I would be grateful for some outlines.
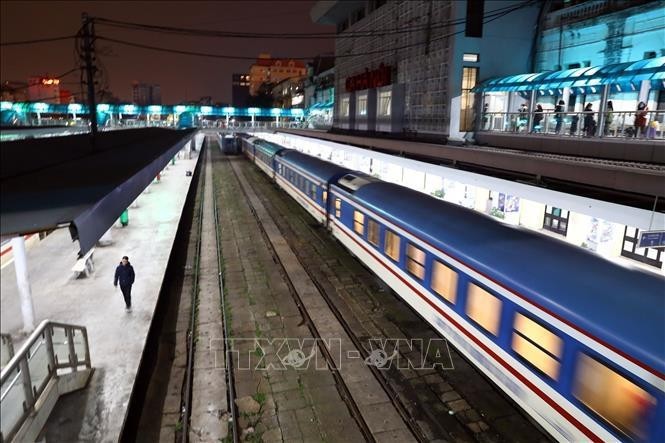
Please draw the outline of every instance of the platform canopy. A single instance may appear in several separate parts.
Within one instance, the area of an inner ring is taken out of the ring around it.
[[[79,241],[81,255],[86,253],[151,182],[176,154],[192,137],[196,130],[176,130],[160,128],[144,128],[100,133],[93,147],[90,142],[90,135],[76,135],[52,138],[29,139],[2,143],[0,169],[0,229],[2,238],[43,231],[68,226],[73,240]]]
[[[535,90],[548,95],[562,94],[563,88],[571,88],[576,93],[585,94],[599,93],[604,85],[610,85],[612,92],[639,91],[642,81],[646,80],[651,82],[651,89],[665,89],[665,56],[633,62],[629,62],[600,66],[578,68],[556,71],[548,71],[537,73],[520,74],[490,79],[484,81],[473,89],[473,92],[518,92]]]

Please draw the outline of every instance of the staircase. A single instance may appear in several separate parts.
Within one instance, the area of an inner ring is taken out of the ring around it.
[[[87,384],[94,370],[91,366],[87,332],[85,327],[44,320],[14,355],[11,338],[2,334],[2,370],[0,378],[0,443],[11,442],[35,441],[39,437],[43,427],[56,404],[59,396],[84,388]],[[10,360],[5,364],[6,358]]]

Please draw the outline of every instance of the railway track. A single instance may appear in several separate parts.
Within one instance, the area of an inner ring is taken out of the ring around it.
[[[218,210],[210,151],[215,148],[216,142],[212,142],[212,138],[208,137],[205,142],[206,150],[204,182],[201,192],[197,229],[196,256],[193,275],[193,288],[190,307],[191,311],[187,336],[187,362],[185,371],[181,417],[182,429],[180,433],[180,441],[184,443],[189,441],[196,420],[192,418],[194,388],[196,373],[197,353],[212,352],[212,344],[210,349],[197,349],[197,338],[201,333],[198,316],[200,300],[201,279],[215,279],[217,292],[210,295],[214,306],[216,296],[221,307],[225,306],[225,295],[224,290]],[[223,416],[231,429],[226,428],[226,440],[232,438],[232,442],[240,442],[238,430],[238,414],[235,402],[235,386],[231,343],[226,309],[221,309],[221,339],[224,355],[224,373],[226,397],[226,412]],[[210,247],[210,240],[214,240],[212,247],[202,248],[203,239],[205,239]],[[213,375],[218,368],[204,368],[202,372],[213,370]],[[209,265],[202,270],[202,261]],[[210,231],[214,231],[214,238],[209,237]],[[213,432],[212,436],[219,438],[219,434]],[[212,267],[216,267],[216,272],[210,272]],[[224,431],[223,426],[220,432],[223,438]],[[194,430],[195,434],[201,430]],[[220,338],[208,336],[213,339]],[[213,259],[216,266],[212,264]]]
[[[434,374],[428,371],[421,379],[424,383],[415,383],[410,368],[391,368],[387,371],[372,367],[381,384],[395,401],[403,419],[421,440],[441,439],[461,441],[500,441],[524,438],[530,441],[548,441],[548,437],[506,397],[491,386],[485,377],[472,367],[452,347],[451,358],[456,370]],[[263,173],[253,167],[252,187],[257,190],[266,206],[293,250],[298,252],[300,262],[339,320],[344,323],[347,330],[365,359],[370,358],[371,339],[390,339],[394,326],[408,338],[420,337],[426,340],[439,335],[421,321],[408,305],[394,297],[393,309],[382,307],[390,296],[384,288],[376,290],[382,283],[365,284],[373,278],[364,268],[359,272],[353,272],[359,266],[347,263],[356,260],[338,245],[339,254],[349,256],[346,265],[341,270],[341,274],[331,278],[327,263],[332,260],[313,245],[331,245],[330,236],[298,205],[285,195],[281,198],[274,198],[275,186]],[[353,285],[357,285],[363,293],[385,292],[372,299],[370,311],[376,311],[375,317],[392,317],[388,327],[378,328],[369,327],[368,323],[372,323],[372,315],[356,314],[366,308],[351,307],[354,303],[353,296],[340,297],[349,291],[341,290],[335,280],[342,281],[344,274],[353,274]],[[441,386],[454,385],[454,390],[441,392]],[[475,391],[483,390],[483,396],[476,395]],[[420,404],[428,395],[427,404]],[[432,392],[439,396],[432,400]],[[502,404],[500,409],[492,404]],[[474,401],[465,401],[472,396]],[[407,311],[412,315],[401,315]],[[504,425],[510,421],[510,428]]]
[[[328,308],[337,320],[354,351],[368,358],[366,351],[333,303],[325,296],[325,292],[306,270],[303,263],[297,260],[297,254],[285,243],[287,242],[265,209],[261,201],[247,181],[238,163],[245,160],[227,159],[253,214],[257,221],[264,239],[271,250],[275,261],[282,269],[292,296],[308,328],[315,339],[329,369],[333,375],[339,392],[366,441],[382,441],[386,438],[382,430],[372,422],[378,419],[367,414],[367,407],[363,407],[357,399],[363,396],[348,380],[357,380],[349,373],[345,372],[345,359],[343,355],[337,356],[325,345],[327,336],[322,335],[317,326],[322,323],[320,318],[313,318],[308,309],[310,303],[302,293],[312,293],[312,288],[316,289],[316,297],[323,296]],[[379,384],[374,389],[381,389],[399,417],[405,422],[403,434],[394,434],[402,441],[409,441],[405,438],[415,441],[429,441],[410,417],[404,404],[399,401],[393,389],[376,373],[378,369],[371,365],[363,365],[363,369],[372,372],[372,379]],[[342,349],[349,351],[343,344]]]

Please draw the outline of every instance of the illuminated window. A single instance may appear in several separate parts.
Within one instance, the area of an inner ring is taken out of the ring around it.
[[[369,221],[368,219],[368,234],[367,238],[370,243],[378,247],[379,245],[379,224],[375,221],[370,219]]]
[[[354,231],[359,234],[362,235],[364,234],[364,214],[358,211],[354,211]]]
[[[463,61],[466,62],[478,62],[479,58],[479,54],[475,53],[464,53],[463,56]]]
[[[479,69],[474,67],[463,67],[461,99],[460,120],[460,131],[473,131],[475,95],[471,90],[471,89],[476,86]]]
[[[358,115],[364,116],[367,115],[367,95],[361,95],[363,96],[358,96],[357,103]]]
[[[343,97],[341,101],[341,115],[345,117],[349,117],[349,109],[350,101],[349,97]]]
[[[335,214],[336,218],[340,218],[341,216],[341,199],[337,198],[335,200]]]
[[[433,263],[431,285],[433,290],[449,302],[454,304],[456,300],[457,273],[448,267],[436,260]]]
[[[322,200],[324,204],[327,202],[327,192],[328,191],[324,190],[322,196]]]
[[[379,94],[379,114],[383,116],[391,116],[391,101],[392,91],[384,91]]]
[[[549,330],[524,315],[517,313],[515,318],[512,348],[527,361],[555,381],[558,377],[563,343],[561,339]]]
[[[384,250],[385,254],[394,260],[399,262],[400,246],[400,237],[396,234],[391,231],[386,230],[385,237],[385,243]]]
[[[646,391],[595,359],[585,354],[580,354],[575,375],[573,394],[583,403],[617,429],[633,440],[645,440],[647,420],[656,405],[656,399]]]
[[[502,302],[498,298],[481,288],[472,283],[469,283],[467,294],[467,304],[466,309],[467,315],[483,328],[494,335],[498,335],[499,326]]]
[[[407,270],[412,274],[420,279],[424,279],[425,273],[425,252],[409,243],[407,246],[406,254],[407,256],[406,262]]]

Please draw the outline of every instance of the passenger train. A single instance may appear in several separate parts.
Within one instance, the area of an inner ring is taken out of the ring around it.
[[[558,441],[665,441],[665,278],[618,265],[596,255],[553,238],[500,223],[487,216],[260,139],[253,136],[242,140],[243,153],[268,175],[386,283]]]

